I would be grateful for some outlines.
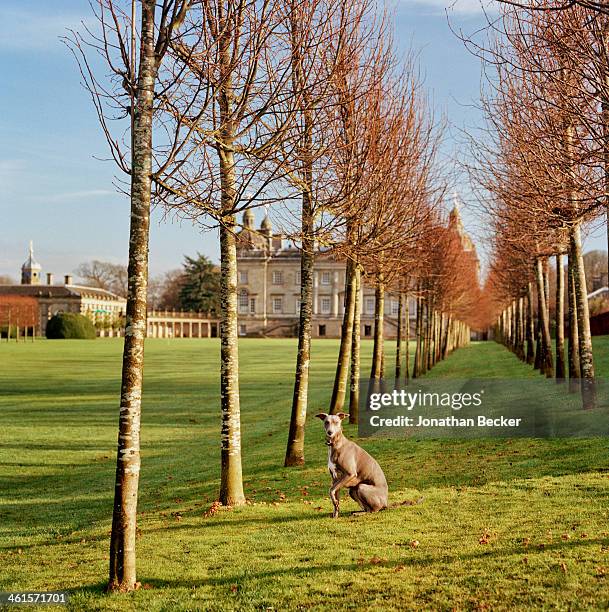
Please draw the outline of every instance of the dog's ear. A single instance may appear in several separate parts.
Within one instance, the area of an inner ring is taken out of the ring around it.
[[[328,416],[327,413],[320,413],[316,415],[315,416],[315,417],[320,419],[320,420],[324,421],[327,416]]]
[[[341,419],[341,421],[350,416],[348,413],[345,413],[341,412],[336,415]]]

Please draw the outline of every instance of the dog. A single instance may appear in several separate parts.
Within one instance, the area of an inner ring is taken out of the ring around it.
[[[341,488],[348,487],[351,498],[359,504],[363,512],[377,512],[388,508],[388,486],[384,473],[377,461],[363,449],[354,442],[345,437],[342,431],[342,420],[350,415],[341,412],[335,415],[320,413],[315,416],[323,421],[328,449],[328,468],[333,481],[329,492],[334,508],[332,516],[337,519],[339,515],[339,496]]]

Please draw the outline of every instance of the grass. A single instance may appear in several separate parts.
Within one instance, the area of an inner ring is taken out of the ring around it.
[[[305,468],[282,468],[290,406],[295,341],[245,339],[240,343],[245,490],[251,505],[207,514],[219,488],[219,398],[217,374],[218,340],[149,340],[147,346],[142,442],[143,460],[139,513],[138,572],[143,588],[128,595],[105,595],[114,469],[121,343],[110,340],[0,344],[0,591],[69,590],[74,610],[434,609],[606,609],[609,605],[609,468],[607,440],[366,440],[361,443],[378,458],[388,477],[391,503],[423,499],[421,504],[398,507],[379,514],[350,517],[355,505],[347,495],[340,520],[331,520],[326,459],[321,424],[311,416],[327,407],[337,349],[335,340],[316,341],[313,346],[310,411]],[[483,342],[458,351],[434,369],[433,376],[538,376],[499,345]],[[609,338],[596,339],[597,366],[602,375],[609,373]],[[371,346],[364,342],[363,361],[368,364]]]

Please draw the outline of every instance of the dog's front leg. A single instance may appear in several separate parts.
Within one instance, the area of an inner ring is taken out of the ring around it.
[[[339,515],[339,493],[341,488],[351,486],[357,483],[357,476],[349,474],[345,474],[339,479],[333,482],[332,486],[330,489],[330,497],[334,506],[334,509],[332,517],[337,519]]]
[[[329,491],[331,500],[333,504],[334,508],[332,516],[334,518],[338,518],[339,514],[339,507],[340,499],[339,501],[340,492],[334,490],[334,483]]]

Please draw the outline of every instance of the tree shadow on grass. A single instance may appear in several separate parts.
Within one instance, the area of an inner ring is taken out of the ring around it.
[[[143,575],[138,578],[142,584],[158,589],[191,588],[195,586],[225,586],[237,584],[245,579],[249,581],[262,581],[283,576],[297,576],[313,574],[327,574],[333,572],[367,571],[373,569],[396,569],[403,567],[428,568],[435,565],[446,565],[458,562],[485,559],[498,559],[515,555],[523,555],[530,556],[550,551],[559,552],[584,546],[609,545],[609,538],[599,538],[574,541],[562,541],[545,545],[543,549],[532,546],[525,548],[521,546],[487,549],[477,552],[460,555],[456,554],[437,556],[423,555],[418,552],[409,558],[387,561],[376,558],[341,564],[338,563],[289,567],[259,572],[246,571],[223,577],[215,577],[198,580],[170,580]],[[96,583],[68,590],[72,594],[104,594],[105,583]]]

